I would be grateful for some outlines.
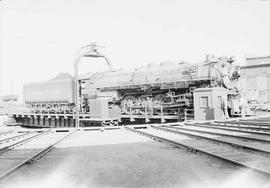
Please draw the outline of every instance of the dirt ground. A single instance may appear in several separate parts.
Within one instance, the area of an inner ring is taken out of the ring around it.
[[[17,172],[1,183],[1,187],[74,187],[78,188],[93,187],[148,187],[152,188],[165,187],[188,187],[188,188],[201,187],[269,187],[266,180],[251,173],[239,169],[207,156],[190,152],[183,149],[176,148],[165,143],[157,142],[133,133],[114,130],[101,132],[77,133],[60,145],[37,162],[30,166],[24,168]]]

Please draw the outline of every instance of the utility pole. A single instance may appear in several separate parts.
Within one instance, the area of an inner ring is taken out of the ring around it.
[[[79,101],[79,90],[78,75],[78,65],[81,57],[79,56],[75,59],[74,68],[74,79],[75,95],[75,112],[76,110],[75,115],[75,126],[78,127],[79,127],[79,110],[80,106]]]

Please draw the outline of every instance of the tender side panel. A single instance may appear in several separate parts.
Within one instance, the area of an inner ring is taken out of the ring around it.
[[[74,86],[73,79],[63,79],[61,80],[53,80],[45,82],[35,83],[26,85],[25,84],[23,89],[24,99],[26,103],[74,103]]]

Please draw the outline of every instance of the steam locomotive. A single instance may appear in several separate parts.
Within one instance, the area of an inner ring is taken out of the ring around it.
[[[88,113],[89,109],[89,99],[102,97],[108,99],[111,106],[116,106],[121,108],[122,114],[145,114],[148,109],[153,114],[160,113],[159,109],[164,108],[164,113],[171,114],[176,113],[173,107],[192,107],[193,90],[197,88],[208,87],[223,87],[234,92],[238,89],[238,78],[240,77],[239,66],[234,64],[234,58],[207,56],[206,60],[202,62],[194,64],[183,62],[178,63],[168,62],[163,62],[159,64],[152,64],[130,71],[119,70],[117,71],[108,71],[79,75],[80,105],[81,113]],[[48,81],[24,85],[24,98],[25,102],[33,113],[68,113],[72,114],[74,111],[74,96],[75,92],[74,85],[74,80],[72,76],[68,74],[61,74],[56,77]]]

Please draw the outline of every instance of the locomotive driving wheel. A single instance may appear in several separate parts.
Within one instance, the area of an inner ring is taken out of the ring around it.
[[[159,94],[155,96],[153,100],[153,104],[155,108],[154,109],[153,113],[156,114],[160,115],[161,114],[160,109],[156,109],[157,107],[161,107],[164,103],[169,102],[169,98],[165,96],[167,95],[164,94]]]
[[[121,103],[121,108],[122,112],[126,113],[130,113],[128,111],[129,108],[134,107],[136,102],[136,98],[134,96],[128,95],[125,97],[124,98]]]
[[[162,105],[164,103],[168,102],[169,99],[164,95],[166,94],[159,94],[155,96],[153,100],[153,102],[155,106],[158,105]]]
[[[152,98],[151,100],[148,96],[147,98],[147,95],[140,95],[142,96],[138,97],[137,102],[137,106],[144,108],[140,110],[138,110],[138,112],[139,114],[144,115],[145,115],[145,108],[150,109],[151,109],[153,105],[152,104]]]
[[[137,101],[137,105],[141,107],[146,107],[147,105],[147,96],[145,95],[141,95],[138,99]]]

